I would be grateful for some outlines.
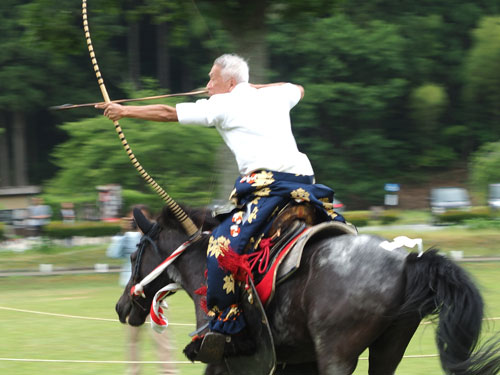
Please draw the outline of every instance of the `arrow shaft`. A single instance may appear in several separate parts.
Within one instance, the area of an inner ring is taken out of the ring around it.
[[[199,95],[205,94],[209,91],[205,90],[198,90],[196,91],[187,92],[183,93],[167,94],[147,97],[126,99],[113,100],[109,102],[116,103],[120,103],[131,102],[152,100],[173,97]],[[98,104],[102,104],[104,102],[93,102],[95,103],[73,104],[67,104],[56,106],[50,107],[51,110],[61,110],[77,108],[88,107],[92,107]]]

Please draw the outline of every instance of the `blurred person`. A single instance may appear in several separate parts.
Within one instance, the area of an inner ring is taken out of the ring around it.
[[[50,206],[44,204],[44,199],[40,197],[32,198],[32,204],[28,208],[28,219],[27,223],[30,230],[35,236],[41,235],[42,227],[49,223],[52,216],[52,210]]]
[[[62,221],[65,223],[74,223],[75,219],[74,204],[70,202],[63,202],[62,204],[61,202],[61,207],[60,214],[61,212]]]
[[[333,190],[323,185],[315,184],[312,166],[307,156],[299,151],[291,128],[290,111],[304,96],[304,88],[300,85],[284,82],[265,84],[249,84],[249,70],[247,62],[239,56],[232,54],[224,54],[215,60],[209,74],[209,81],[206,87],[210,98],[198,100],[194,103],[180,103],[174,107],[166,105],[123,106],[115,103],[98,104],[95,108],[104,109],[104,115],[114,121],[125,117],[184,124],[192,124],[216,128],[235,157],[241,177],[237,178],[231,198],[236,204],[236,208],[224,216],[221,223],[213,232],[209,240],[207,255],[207,305],[211,319],[209,326],[211,332],[232,336],[229,345],[224,344],[225,355],[239,355],[252,354],[255,350],[255,343],[248,333],[239,302],[239,289],[231,274],[220,267],[219,261],[229,251],[241,255],[253,236],[266,230],[269,217],[293,199],[310,202],[318,207],[323,219],[345,222],[342,216],[333,211]],[[202,334],[199,340],[193,340],[183,351],[189,359],[194,360],[201,348]]]
[[[124,258],[125,260],[119,279],[120,286],[125,287],[130,279],[132,271],[130,257],[136,250],[137,245],[140,241],[142,233],[135,223],[132,214],[134,208],[139,208],[146,217],[151,221],[151,215],[149,209],[144,205],[134,205],[126,217],[121,218],[122,235],[114,236],[110,245],[107,250],[107,256],[113,258]],[[141,331],[145,329],[149,331],[153,338],[157,353],[158,360],[164,362],[168,362],[172,360],[172,347],[167,333],[160,334],[153,330],[142,326],[136,327],[127,324],[128,344],[128,352],[129,360],[136,362],[140,361],[140,350],[139,345],[140,341]],[[173,364],[169,363],[160,363],[159,374],[165,375],[178,373]],[[140,375],[140,363],[130,363],[127,372],[130,375]]]

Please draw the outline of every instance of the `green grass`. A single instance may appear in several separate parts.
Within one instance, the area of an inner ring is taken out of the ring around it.
[[[74,316],[66,317],[0,309],[0,324],[2,335],[0,342],[0,358],[105,361],[126,361],[125,342],[125,327],[117,321],[113,306],[122,292],[118,285],[118,274],[86,275],[0,278],[2,290],[0,297],[0,307]],[[125,373],[126,365],[119,363],[25,362],[0,360],[0,374],[19,375],[55,373],[77,375],[103,374],[112,375]],[[476,281],[486,302],[487,317],[500,317],[500,276],[498,263],[464,264]],[[170,323],[194,323],[194,311],[192,302],[184,292],[179,292],[167,300],[170,307],[168,314]],[[404,358],[398,370],[398,375],[441,374],[438,358]],[[434,338],[434,325],[420,326],[405,355],[424,355],[437,353]],[[195,327],[172,325],[167,328],[166,334],[172,338],[175,347],[174,358],[180,361],[186,361],[180,350],[189,342],[188,334]],[[142,359],[146,361],[157,360],[148,332],[143,332]],[[187,363],[176,365],[182,375],[202,374],[203,365]],[[500,322],[490,321],[485,327],[484,337],[489,337],[494,330],[498,331]],[[367,361],[361,359],[355,375],[367,374]],[[144,364],[144,375],[157,373],[157,364]],[[76,318],[81,317],[99,318],[107,320],[93,320]]]
[[[122,291],[118,284],[118,274],[30,277],[13,277],[0,279],[3,290],[0,299],[0,307],[4,307],[57,314],[106,319],[102,321],[63,317],[0,309],[0,323],[2,334],[0,345],[1,358],[101,361],[124,361],[128,359],[126,355],[126,327],[118,322],[114,306]],[[77,375],[84,374],[124,374],[126,368],[126,364],[97,363],[30,362],[0,361],[0,374],[19,375],[56,373]],[[194,309],[192,303],[183,291],[169,298],[170,310],[168,314],[170,323],[194,323]],[[171,337],[175,347],[174,360],[187,361],[180,351],[189,341],[188,333],[194,330],[194,326],[169,326],[165,334]],[[145,325],[141,343],[142,361],[158,361],[149,334],[150,327]],[[182,374],[201,374],[203,365],[190,363],[177,365]],[[143,374],[157,374],[158,364],[144,364]]]
[[[107,245],[99,245],[67,247],[59,246],[49,242],[41,247],[22,252],[0,251],[0,270],[13,270],[17,269],[32,270],[38,270],[40,264],[52,264],[57,268],[92,267],[97,263],[105,263],[116,266],[122,265],[123,259],[113,259],[106,256],[106,251]]]

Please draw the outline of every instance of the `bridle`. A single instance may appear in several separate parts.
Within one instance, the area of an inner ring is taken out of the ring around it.
[[[143,254],[148,243],[151,244],[156,254],[161,257],[158,247],[154,239],[159,236],[160,231],[161,233],[161,228],[156,222],[150,229],[147,233],[143,234],[140,241],[137,245],[137,255],[134,267],[133,276],[132,281],[135,283],[139,282],[138,277],[142,260]]]
[[[156,223],[143,235],[138,245],[138,255],[134,267],[134,271],[132,277],[132,281],[134,284],[130,290],[130,294],[132,297],[137,296],[141,296],[145,299],[144,287],[154,280],[171,264],[193,243],[203,238],[203,234],[207,234],[209,232],[198,232],[183,243],[176,249],[161,263],[146,276],[142,280],[138,281],[137,277],[139,273],[141,263],[144,251],[148,243],[151,243],[157,255],[161,257],[160,252],[154,240],[158,237],[163,227]]]

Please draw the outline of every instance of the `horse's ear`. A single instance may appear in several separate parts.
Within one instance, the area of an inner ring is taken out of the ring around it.
[[[153,227],[153,223],[148,220],[144,215],[140,209],[136,207],[136,208],[133,209],[133,214],[135,221],[137,225],[141,230],[144,234],[148,233],[151,228]]]

